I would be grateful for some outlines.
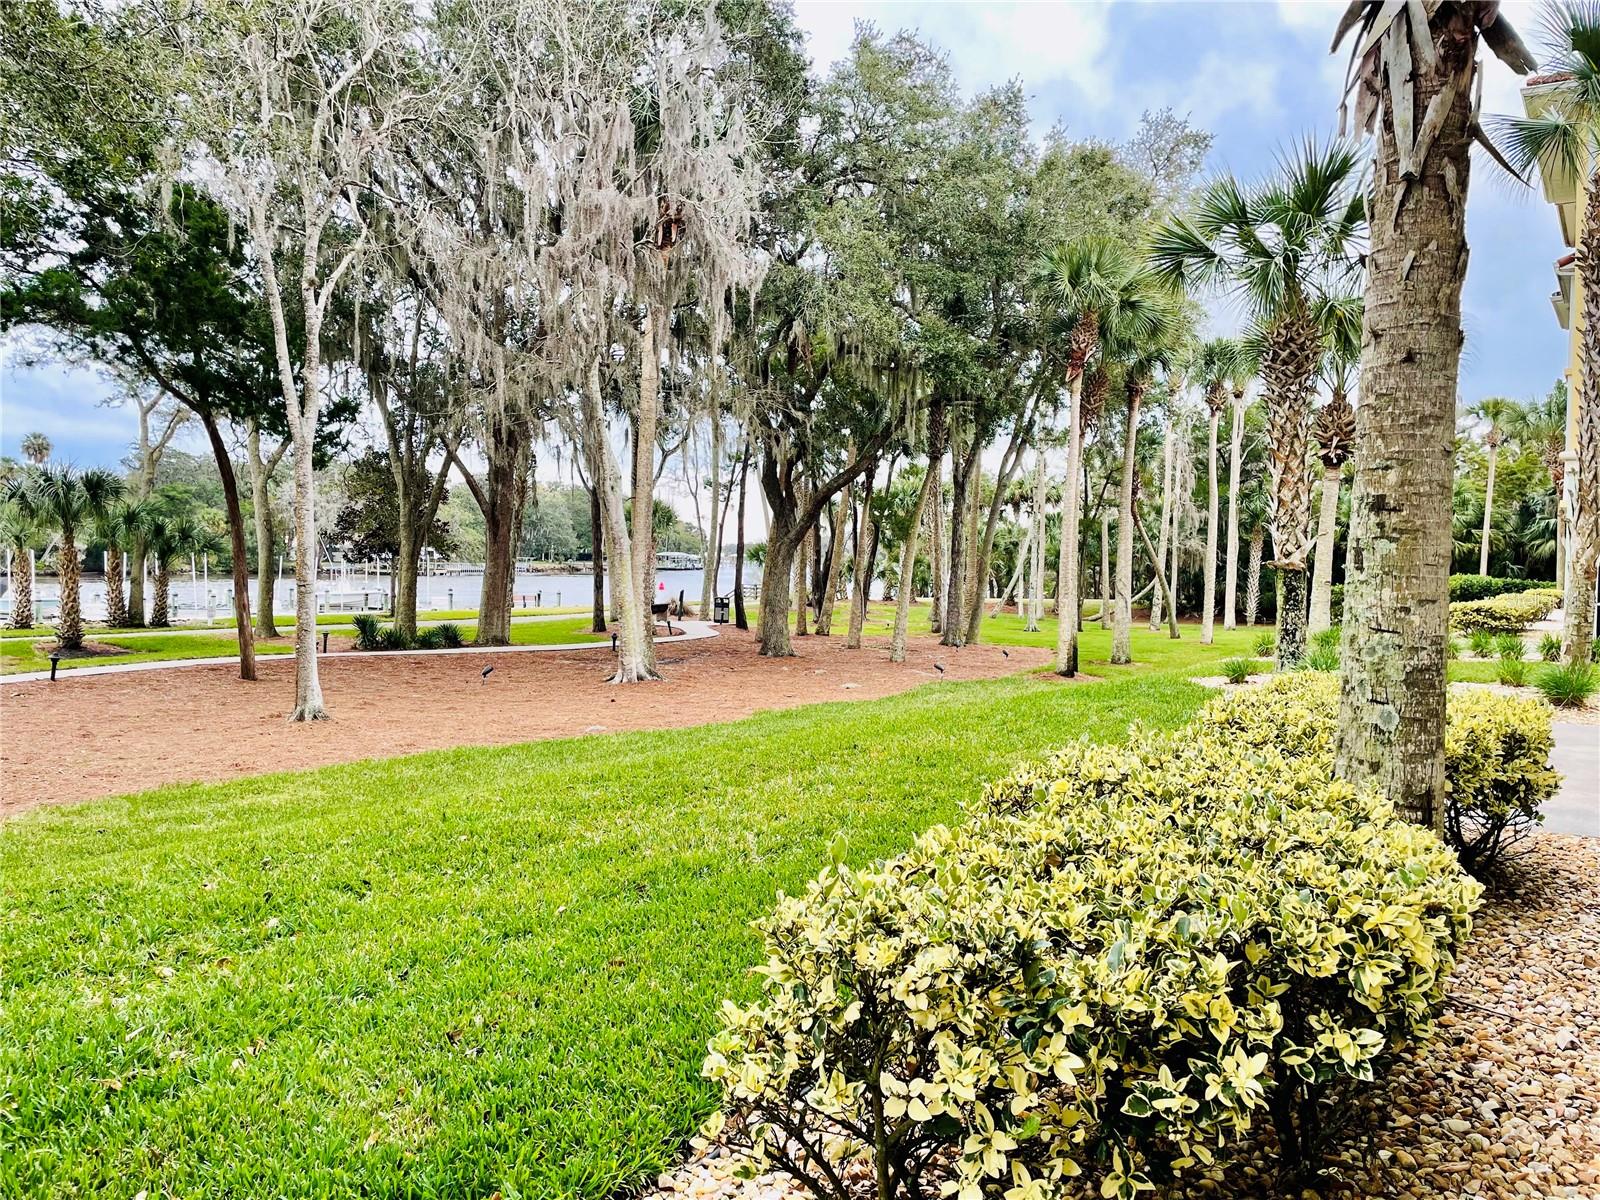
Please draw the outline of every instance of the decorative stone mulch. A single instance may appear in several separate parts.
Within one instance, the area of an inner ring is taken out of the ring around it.
[[[1450,984],[1450,997],[1437,1040],[1402,1061],[1383,1085],[1364,1099],[1360,1116],[1322,1184],[1295,1194],[1302,1200],[1357,1196],[1415,1200],[1531,1197],[1600,1200],[1600,839],[1536,834],[1504,882],[1491,891]],[[651,1197],[697,1197],[703,1200],[797,1200],[805,1194],[780,1176],[733,1183],[717,1172],[724,1152],[700,1143],[689,1163],[660,1179]],[[1192,1178],[1172,1197],[1244,1197],[1255,1200],[1278,1197],[1261,1156],[1240,1152],[1227,1170]]]

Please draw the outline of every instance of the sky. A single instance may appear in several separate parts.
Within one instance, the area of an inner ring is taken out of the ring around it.
[[[1308,134],[1326,138],[1335,132],[1346,55],[1330,56],[1327,46],[1343,3],[1285,0],[1093,4],[919,3],[829,3],[824,0],[797,0],[796,12],[818,72],[847,54],[856,20],[868,20],[885,30],[912,28],[948,54],[959,81],[970,92],[1019,78],[1028,92],[1037,135],[1059,122],[1074,137],[1121,141],[1133,133],[1143,110],[1169,106],[1216,135],[1206,172],[1230,171],[1246,182],[1271,172],[1279,150]],[[1522,188],[1482,157],[1474,164],[1468,209],[1469,269],[1463,300],[1466,343],[1459,390],[1468,403],[1492,394],[1524,398],[1544,394],[1566,366],[1566,340],[1550,308],[1554,260],[1564,253],[1555,214],[1537,189]],[[17,456],[23,435],[40,430],[53,441],[56,459],[84,465],[114,465],[125,454],[137,428],[134,408],[108,406],[117,389],[95,371],[36,361],[26,338],[5,343],[0,371],[0,453]],[[1489,55],[1483,111],[1520,112],[1517,78]],[[1537,27],[1532,5],[1512,2],[1501,10],[1527,36]],[[1218,333],[1233,329],[1236,318],[1219,303],[1214,318]],[[197,430],[177,445],[203,454]],[[687,500],[674,495],[675,507],[689,515]]]

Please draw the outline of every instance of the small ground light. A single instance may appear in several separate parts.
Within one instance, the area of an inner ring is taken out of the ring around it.
[[[58,664],[61,656],[58,652],[52,652],[49,657],[50,663],[50,682],[56,681]]]
[[[324,654],[328,653],[329,647],[329,638],[330,634],[327,630],[322,633],[322,651]]]

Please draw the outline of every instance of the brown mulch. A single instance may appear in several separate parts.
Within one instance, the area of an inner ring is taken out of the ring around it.
[[[285,720],[293,702],[293,662],[288,656],[258,659],[259,681],[241,682],[232,664],[9,684],[0,689],[0,814],[12,814],[40,805],[124,794],[175,782],[212,781],[466,745],[499,745],[598,732],[687,727],[820,701],[882,698],[934,681],[996,677],[1044,665],[1051,655],[1045,649],[975,645],[951,652],[931,638],[912,638],[905,664],[888,663],[886,639],[869,639],[861,650],[845,651],[842,637],[796,639],[797,657],[781,661],[758,657],[752,636],[729,627],[717,638],[659,645],[663,682],[619,687],[606,682],[613,661],[609,650],[413,656],[335,654],[322,659],[320,674],[332,721],[293,726]]]

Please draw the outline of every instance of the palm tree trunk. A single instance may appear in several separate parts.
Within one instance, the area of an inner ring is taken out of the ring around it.
[[[1488,447],[1486,488],[1480,544],[1479,575],[1489,575],[1490,539],[1495,489],[1498,448],[1497,444],[1491,443]]]
[[[943,603],[945,572],[944,553],[943,489],[943,454],[930,460],[930,469],[935,479],[930,508],[930,527],[929,536],[931,581],[930,616],[930,632],[936,634],[943,633]]]
[[[1563,656],[1568,663],[1588,662],[1592,657],[1597,574],[1600,570],[1600,389],[1600,320],[1585,319],[1580,337],[1578,377],[1571,401],[1576,407],[1575,447],[1577,458],[1568,535],[1570,547],[1564,594]],[[1584,297],[1600,299],[1600,170],[1595,170],[1587,182],[1585,212],[1575,260]]]
[[[105,580],[107,592],[107,625],[112,628],[124,627],[127,616],[126,596],[123,585],[122,570],[123,555],[120,549],[108,546],[106,550],[105,569]]]
[[[170,624],[169,610],[170,600],[170,572],[167,562],[158,556],[154,580],[154,594],[149,623],[153,628],[167,628]]]
[[[1038,447],[1036,454],[1034,488],[1031,518],[1033,530],[1033,541],[1031,549],[1031,575],[1030,592],[1027,603],[1026,630],[1032,632],[1038,630],[1043,611],[1045,589],[1044,570],[1046,525],[1044,511],[1046,499],[1046,467],[1043,449]]]
[[[1389,85],[1401,72],[1384,72],[1369,209],[1372,213],[1361,360],[1363,402],[1358,409],[1336,759],[1337,776],[1385,795],[1405,818],[1439,832],[1445,809],[1444,748],[1452,487],[1458,373],[1462,339],[1460,295],[1468,259],[1464,232],[1470,165],[1473,63],[1477,48],[1475,5],[1446,5],[1434,16],[1436,53],[1431,64],[1418,56],[1409,75],[1411,97],[1392,96]],[[1419,157],[1413,146],[1397,147],[1393,105],[1398,98],[1426,117],[1434,139]]]
[[[13,600],[7,628],[16,629],[32,629],[34,620],[32,599],[33,583],[32,552],[26,545],[18,544],[12,548],[9,567],[10,590]]]
[[[1162,504],[1159,516],[1156,565],[1158,575],[1167,560],[1169,537],[1175,539],[1176,509],[1173,496],[1174,480],[1174,424],[1169,415],[1163,439]],[[1162,610],[1166,595],[1166,588],[1158,588],[1153,598],[1150,609],[1149,628],[1154,631],[1159,629],[1162,621]]]
[[[75,529],[65,525],[61,530],[57,553],[58,573],[60,591],[59,610],[56,628],[58,643],[63,649],[79,649],[84,641],[81,614],[81,567],[75,542]]]
[[[1312,587],[1308,634],[1314,635],[1332,627],[1331,601],[1338,504],[1342,469],[1335,467],[1324,467]]]
[[[1232,407],[1232,416],[1229,461],[1229,496],[1227,510],[1227,532],[1224,589],[1224,630],[1231,630],[1237,627],[1238,605],[1237,589],[1239,542],[1238,515],[1244,417],[1244,406],[1236,400]]]
[[[142,538],[135,537],[129,548],[129,579],[127,609],[125,625],[131,628],[143,627],[146,623],[145,578],[147,567],[147,551]]]
[[[1100,519],[1100,547],[1101,607],[1099,618],[1102,629],[1109,630],[1111,626],[1111,614],[1115,590],[1111,569],[1110,541],[1111,535],[1111,514],[1102,501]],[[1157,575],[1161,573],[1161,559],[1157,558]]]
[[[1216,584],[1219,532],[1218,427],[1221,413],[1219,408],[1210,413],[1208,436],[1208,505],[1200,641],[1208,645],[1213,643],[1216,600]]]
[[[737,509],[736,552],[733,587],[733,601],[736,629],[748,630],[748,621],[744,601],[744,571],[746,552],[745,528],[748,466],[751,451],[750,440],[747,434],[740,468],[739,487],[739,500]]]
[[[1250,534],[1249,545],[1245,604],[1246,612],[1246,625],[1252,626],[1256,625],[1259,613],[1260,585],[1264,539],[1264,530],[1258,527]]]
[[[1116,596],[1110,661],[1114,664],[1131,663],[1131,644],[1134,538],[1133,518],[1134,484],[1137,466],[1136,447],[1141,397],[1138,388],[1132,388],[1128,397],[1128,410],[1119,499],[1116,568]],[[1160,572],[1159,562],[1155,568]]]
[[[1059,614],[1055,671],[1066,678],[1078,673],[1078,617],[1081,610],[1078,552],[1080,512],[1078,483],[1082,468],[1082,432],[1081,412],[1083,377],[1080,370],[1070,380],[1069,434],[1067,467],[1062,489],[1062,519],[1057,569],[1057,606]]]

